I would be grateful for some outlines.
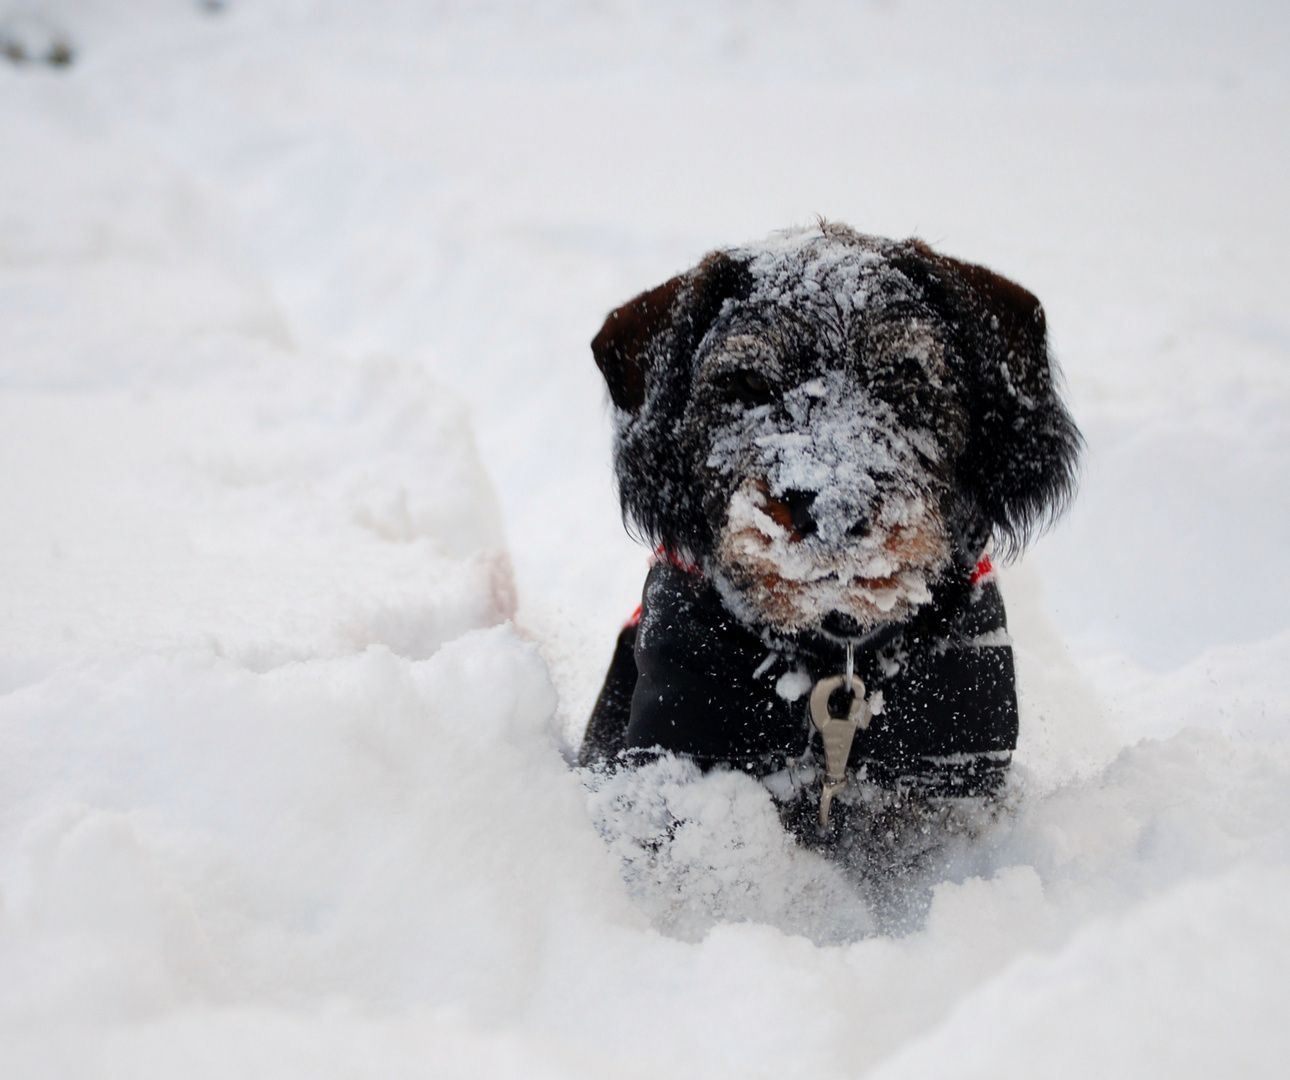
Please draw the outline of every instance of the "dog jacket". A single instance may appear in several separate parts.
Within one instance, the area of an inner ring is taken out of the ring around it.
[[[731,616],[713,586],[699,572],[661,559],[649,570],[639,615],[622,632],[585,736],[580,759],[584,765],[667,752],[688,755],[704,768],[724,762],[757,775],[767,775],[822,749],[808,716],[808,696],[815,681],[842,672],[846,649],[835,640],[810,633],[769,641]],[[889,787],[901,785],[928,795],[978,795],[993,792],[1003,779],[1016,744],[1018,721],[1013,660],[1002,599],[984,559],[970,581],[942,586],[912,620],[879,630],[855,643],[854,670],[864,682],[874,715],[866,731],[856,731],[847,767],[858,778]]]

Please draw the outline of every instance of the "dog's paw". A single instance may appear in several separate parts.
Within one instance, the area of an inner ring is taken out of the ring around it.
[[[621,862],[624,879],[635,902],[661,931],[684,940],[698,940],[717,922],[759,921],[822,943],[853,940],[873,931],[874,922],[858,891],[836,864],[800,846],[783,827],[769,791],[758,781],[738,771],[714,769],[705,774],[690,760],[666,754],[637,768],[588,773],[589,808],[594,824]]]

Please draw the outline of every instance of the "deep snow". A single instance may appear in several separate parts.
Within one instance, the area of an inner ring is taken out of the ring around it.
[[[1290,738],[1290,363],[1288,170],[1290,14],[1275,5],[769,2],[431,5],[233,0],[216,14],[185,0],[37,4],[77,47],[70,70],[0,64],[0,1043],[4,1077],[655,1076],[1276,1076],[1290,1053]],[[782,842],[765,792],[747,778],[671,769],[639,793],[584,783],[566,766],[620,622],[636,605],[647,557],[622,534],[609,477],[608,418],[587,343],[607,309],[722,246],[819,214],[996,266],[1041,296],[1090,455],[1071,517],[1002,577],[1022,680],[1022,745],[1007,807],[933,866],[898,933],[829,865]],[[632,842],[672,812],[687,822],[657,861]]]

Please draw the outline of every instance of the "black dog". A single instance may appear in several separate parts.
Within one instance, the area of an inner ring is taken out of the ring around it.
[[[1031,293],[986,269],[938,255],[920,241],[893,242],[824,222],[818,228],[785,232],[762,243],[711,253],[696,267],[613,311],[591,345],[615,407],[617,477],[625,519],[661,553],[646,581],[640,618],[624,629],[581,747],[580,763],[595,766],[675,751],[707,767],[722,762],[766,778],[798,831],[840,832],[829,805],[850,779],[929,796],[991,794],[1006,774],[1017,735],[1016,694],[1002,599],[991,577],[987,543],[1013,553],[1062,509],[1072,492],[1080,435],[1058,396],[1042,307]]]

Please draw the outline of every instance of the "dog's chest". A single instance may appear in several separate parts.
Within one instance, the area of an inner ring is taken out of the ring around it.
[[[636,672],[625,736],[625,749],[661,749],[689,755],[705,765],[728,763],[762,775],[809,755],[813,732],[806,703],[815,681],[841,672],[845,659],[844,648],[820,641],[807,648],[772,648],[736,620],[698,576],[662,562],[650,572],[633,650]],[[866,684],[877,715],[852,746],[851,765],[878,782],[906,781],[954,790],[980,784],[985,773],[1001,775],[1017,739],[1017,715],[1012,662],[1001,599],[992,583],[971,591],[943,635],[891,634],[880,646],[856,652],[856,672]]]

